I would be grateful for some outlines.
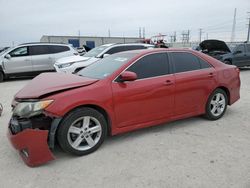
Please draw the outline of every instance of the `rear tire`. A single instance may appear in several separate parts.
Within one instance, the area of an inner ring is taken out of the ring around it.
[[[3,82],[4,78],[4,74],[1,70],[0,72],[0,82]]]
[[[107,134],[107,123],[104,116],[101,113],[94,109],[86,107],[80,108],[73,111],[67,115],[60,124],[57,133],[57,139],[62,149],[66,152],[79,156],[86,155],[93,152],[99,148],[103,142]]]
[[[206,106],[206,112],[205,117],[210,120],[215,120],[219,119],[223,116],[226,111],[228,103],[228,97],[225,91],[219,88],[212,93],[208,99]]]

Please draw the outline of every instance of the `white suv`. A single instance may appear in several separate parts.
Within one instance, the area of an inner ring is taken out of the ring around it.
[[[100,59],[112,54],[124,51],[135,50],[153,48],[155,47],[153,45],[137,43],[132,43],[130,44],[106,44],[95,48],[86,53],[85,55],[81,56],[75,56],[63,58],[57,60],[54,66],[57,72],[70,73],[77,73],[77,72]]]
[[[0,53],[0,83],[4,78],[20,76],[36,75],[41,72],[50,71],[54,71],[54,65],[55,61],[59,58],[75,55],[78,55],[77,51],[73,49],[70,45],[63,44],[41,43],[25,43],[27,44],[22,44],[12,48],[10,48]]]

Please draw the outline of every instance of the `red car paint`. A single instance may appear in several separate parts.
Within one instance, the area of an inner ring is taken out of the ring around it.
[[[44,113],[53,117],[62,117],[75,108],[81,106],[89,106],[101,109],[106,112],[109,120],[111,135],[114,135],[171,121],[193,116],[200,115],[205,113],[205,105],[210,94],[218,87],[224,88],[228,91],[229,97],[229,106],[237,101],[240,97],[239,93],[240,87],[239,71],[233,66],[224,64],[213,58],[202,53],[190,50],[180,49],[153,49],[142,51],[131,60],[105,79],[99,80],[91,79],[72,75],[53,73],[42,74],[33,80],[14,97],[17,99],[54,99],[53,103],[47,107]],[[210,63],[213,67],[205,69],[162,76],[122,83],[112,81],[118,76],[130,65],[136,60],[141,57],[148,54],[162,52],[182,52],[182,51],[191,53]],[[20,143],[28,144],[22,133],[18,133],[15,137],[9,136],[12,143],[14,138],[18,139]],[[46,149],[45,149],[39,152],[41,156],[48,156],[52,154]],[[45,148],[46,141],[41,139],[39,147]],[[30,144],[29,149],[34,150],[30,147],[37,147],[37,144]],[[38,134],[29,130],[26,134]],[[22,148],[16,146],[16,141],[14,143],[15,148],[19,150]],[[31,159],[30,164],[38,164]]]
[[[45,163],[54,159],[53,155],[49,149],[47,142],[48,132],[47,130],[39,130],[27,129],[23,131],[16,135],[12,135],[11,131],[8,134],[9,139],[11,142],[14,148],[18,150],[24,162],[29,166],[37,166]],[[28,157],[26,156],[24,152],[28,152]]]

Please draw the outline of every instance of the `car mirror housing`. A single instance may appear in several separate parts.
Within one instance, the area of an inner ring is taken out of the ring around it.
[[[103,57],[104,58],[110,55],[111,54],[104,54]]]
[[[7,53],[4,57],[7,59],[10,59],[12,57],[8,54]]]
[[[133,81],[137,79],[137,74],[133,72],[129,71],[126,71],[122,73],[119,77],[120,81],[122,82],[129,81]]]

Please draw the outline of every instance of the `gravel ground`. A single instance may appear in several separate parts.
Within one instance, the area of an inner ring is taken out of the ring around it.
[[[180,188],[192,188],[196,187],[203,188],[250,188],[250,93],[250,69],[243,69],[241,73],[242,86],[241,91],[241,99],[237,103],[230,107],[224,117],[217,121],[209,121],[199,117],[178,121],[161,126],[154,127],[108,138],[101,148],[94,153],[87,156],[79,157],[74,157],[64,153],[58,148],[53,152],[58,159],[42,166],[34,168],[27,167],[22,161],[18,154],[11,146],[6,137],[7,128],[7,124],[11,114],[11,110],[10,106],[13,95],[26,84],[30,80],[11,80],[0,84],[0,101],[4,106],[4,112],[0,120],[0,177],[1,187],[5,188],[20,187],[24,188],[53,187],[97,187],[118,188],[129,187]]]

